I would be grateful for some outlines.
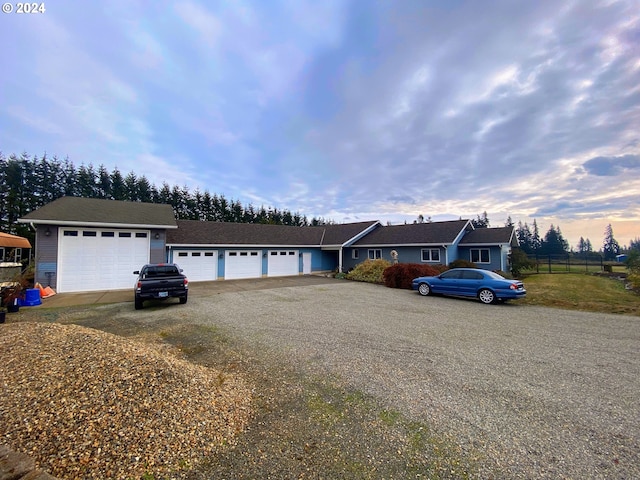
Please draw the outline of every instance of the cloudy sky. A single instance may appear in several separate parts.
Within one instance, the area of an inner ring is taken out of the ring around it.
[[[0,152],[57,155],[81,163],[144,175],[153,183],[197,187],[247,204],[272,206],[341,222],[377,219],[394,223],[414,220],[420,214],[435,220],[474,218],[486,210],[492,226],[502,226],[507,218],[530,223],[535,217],[542,234],[554,223],[574,246],[582,235],[599,248],[608,222],[621,245],[640,236],[640,1],[399,0],[395,1],[269,0],[188,1],[113,0],[101,2],[47,0],[44,13],[0,13]]]

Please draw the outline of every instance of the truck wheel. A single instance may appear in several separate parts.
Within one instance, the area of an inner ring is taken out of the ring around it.
[[[135,308],[137,310],[139,310],[143,308],[143,300],[136,297],[134,300]]]
[[[179,297],[179,300],[180,304],[185,304],[187,303],[188,297],[186,294],[184,297]]]

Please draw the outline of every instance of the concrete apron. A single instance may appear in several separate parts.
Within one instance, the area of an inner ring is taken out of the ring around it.
[[[235,280],[224,280],[204,282],[189,282],[189,296],[205,297],[227,292],[268,289],[322,284],[339,282],[345,280],[337,280],[333,278],[319,275],[303,275],[298,276]],[[20,307],[23,308],[54,308],[94,304],[105,304],[129,302],[133,303],[134,294],[132,289],[105,291],[69,293],[57,294],[48,298],[42,299],[42,305],[35,307]]]

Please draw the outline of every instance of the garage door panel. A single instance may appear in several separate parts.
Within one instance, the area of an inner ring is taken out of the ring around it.
[[[299,274],[299,256],[297,250],[272,250],[268,252],[268,276],[272,277],[277,276],[290,276]]]
[[[259,278],[262,276],[262,256],[260,251],[227,251],[225,254],[225,279]]]
[[[216,251],[192,250],[194,251],[180,251],[174,252],[173,259],[174,263],[178,264],[190,281],[211,281],[217,279],[217,260],[218,256]]]
[[[134,279],[132,272],[149,261],[149,231],[119,231],[108,229],[77,229],[61,228],[58,261],[58,292],[93,291],[116,289],[124,289],[132,287]]]

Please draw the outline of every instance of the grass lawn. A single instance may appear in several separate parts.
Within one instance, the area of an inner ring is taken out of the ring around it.
[[[558,273],[556,274],[535,274],[526,276],[523,281],[527,290],[527,297],[520,302],[524,304],[536,305],[568,309],[598,312],[615,313],[640,316],[640,295],[625,289],[624,283],[618,280],[599,276],[575,273]]]

